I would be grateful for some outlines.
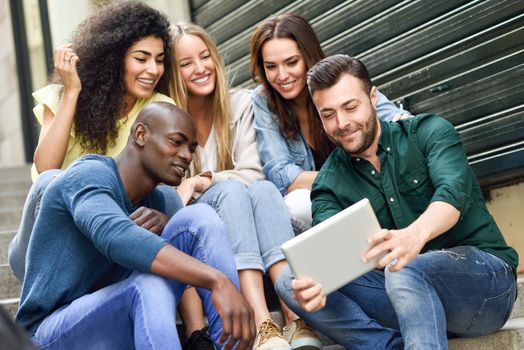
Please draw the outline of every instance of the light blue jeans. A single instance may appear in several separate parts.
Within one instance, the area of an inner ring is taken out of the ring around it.
[[[238,181],[234,180],[227,180],[215,184],[200,196],[197,203],[205,203],[214,208],[224,222],[228,232],[238,270],[251,269],[266,271],[275,263],[285,259],[280,247],[281,244],[294,237],[287,209],[281,195],[273,184],[268,181],[258,181],[247,187]]]
[[[33,339],[42,349],[95,349],[99,350],[130,349],[181,349],[176,326],[176,306],[186,286],[180,282],[145,273],[134,272],[124,280],[83,296],[60,308],[45,319],[34,334]],[[239,289],[237,272],[232,252],[229,246],[226,230],[221,220],[209,206],[199,204],[179,210],[169,222],[161,235],[175,247],[201,261],[225,273]],[[201,288],[196,289],[202,300],[209,321],[211,338],[219,350],[221,346],[217,343],[222,329],[222,322],[212,303],[210,290]]]
[[[15,276],[20,282],[23,282],[25,271],[25,260],[31,234],[37,216],[39,211],[42,197],[45,190],[56,176],[60,175],[64,171],[59,169],[51,169],[40,174],[32,186],[29,192],[22,212],[20,224],[17,233],[9,245],[8,254],[8,261]],[[178,210],[183,207],[181,200],[174,188],[164,185],[159,185],[157,188],[164,194],[165,204],[165,213],[169,218]]]
[[[326,307],[314,313],[305,312],[294,300],[291,285],[293,274],[288,268],[283,271],[276,284],[277,293],[287,305],[309,324],[348,349],[404,349],[431,350],[448,348],[447,336],[474,337],[491,333],[501,328],[510,316],[516,294],[516,281],[512,268],[502,260],[490,254],[469,246],[459,246],[454,248],[421,254],[399,272],[373,270],[328,296]]]

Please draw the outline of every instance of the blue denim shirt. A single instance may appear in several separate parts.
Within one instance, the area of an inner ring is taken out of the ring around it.
[[[255,120],[254,123],[260,157],[263,164],[263,171],[266,178],[274,184],[283,196],[286,194],[289,186],[293,183],[300,173],[304,171],[311,171],[315,170],[315,165],[313,155],[310,147],[301,132],[296,139],[288,139],[281,133],[277,116],[270,112],[268,106],[263,86],[259,86],[253,91],[252,96]],[[382,93],[378,92],[377,113],[379,118],[385,121],[389,121],[397,114],[410,113],[398,108],[390,101]]]

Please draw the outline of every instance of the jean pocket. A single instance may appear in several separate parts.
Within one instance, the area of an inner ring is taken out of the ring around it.
[[[513,286],[511,286],[504,292],[494,297],[488,298],[485,299],[479,311],[474,317],[468,330],[468,333],[472,335],[482,335],[494,332],[500,329],[505,323],[509,317],[511,312],[514,299],[513,295]]]

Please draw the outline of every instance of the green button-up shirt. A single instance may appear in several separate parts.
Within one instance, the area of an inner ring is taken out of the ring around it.
[[[479,185],[473,172],[469,166],[459,135],[451,124],[441,117],[430,114],[424,114],[395,123],[381,122],[381,134],[377,153],[381,163],[381,171],[377,171],[372,164],[365,160],[351,156],[339,147],[332,153],[320,171],[313,185],[311,196],[312,202],[313,226],[323,221],[349,206],[364,198],[368,198],[382,227],[389,229],[402,229],[414,222],[427,208],[431,202],[438,201],[449,203],[460,211],[460,218],[453,228],[430,241],[424,247],[422,252],[464,245],[474,246],[501,258],[516,269],[518,258],[517,252],[507,245],[499,229],[486,207]]]

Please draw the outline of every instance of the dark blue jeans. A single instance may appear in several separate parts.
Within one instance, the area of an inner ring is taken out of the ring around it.
[[[176,327],[176,307],[186,285],[180,282],[145,273],[134,272],[130,277],[120,282],[101,289],[91,294],[85,295],[62,307],[46,318],[35,333],[33,339],[43,349],[98,349],[102,350],[127,349],[181,349]],[[239,286],[236,267],[225,227],[213,209],[203,204],[197,204],[179,210],[166,226],[161,236],[175,247],[201,261],[225,273],[235,284]],[[221,348],[217,342],[221,333],[222,323],[212,303],[211,294],[207,289],[197,288],[209,320],[211,337],[216,347]]]
[[[348,349],[448,349],[447,336],[473,337],[491,333],[502,327],[510,315],[516,295],[516,281],[511,267],[499,258],[473,247],[460,246],[450,249],[428,252],[420,255],[399,272],[373,270],[328,296],[326,307],[314,313],[305,312],[293,298],[291,282],[294,277],[289,269],[283,271],[276,284],[277,292],[287,305],[308,323]]]

